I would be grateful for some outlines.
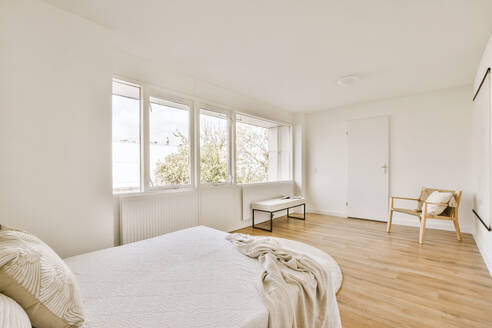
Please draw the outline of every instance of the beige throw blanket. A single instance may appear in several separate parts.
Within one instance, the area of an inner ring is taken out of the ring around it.
[[[332,328],[341,327],[341,323],[335,293],[332,287],[331,276],[319,263],[309,257],[282,248],[276,239],[265,237],[255,237],[244,234],[230,234],[226,238],[234,244],[240,252],[250,257],[258,259],[263,266],[264,270],[258,285],[259,290],[264,298],[267,307],[269,311],[269,328]]]

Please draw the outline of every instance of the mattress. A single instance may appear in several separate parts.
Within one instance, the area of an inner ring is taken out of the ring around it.
[[[80,289],[88,328],[183,327],[225,327],[260,328],[268,326],[268,311],[257,289],[258,280],[263,270],[261,264],[256,260],[243,255],[229,242],[225,239],[226,233],[203,226],[199,226],[134,243],[68,258],[64,260],[76,275]],[[339,267],[331,257],[321,251],[300,243],[285,240],[285,247],[302,252],[314,252],[314,256],[333,273],[334,288],[339,289],[341,281],[341,275]]]
[[[281,198],[277,198],[273,199],[265,200],[255,202],[251,204],[251,208],[264,211],[273,212],[292,207],[301,205],[305,203],[304,198],[291,198],[287,199]]]

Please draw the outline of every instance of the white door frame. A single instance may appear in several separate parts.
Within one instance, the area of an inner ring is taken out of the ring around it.
[[[391,115],[377,115],[373,116],[362,117],[349,119],[346,120],[345,131],[346,134],[345,139],[346,148],[347,150],[345,155],[346,159],[345,160],[347,164],[346,177],[346,186],[347,184],[346,193],[346,214],[347,218],[354,218],[356,217],[349,217],[348,209],[349,191],[349,176],[348,165],[349,155],[348,132],[348,122],[358,120],[364,120],[369,119],[386,117],[388,120],[388,129],[387,133],[388,137],[388,149],[386,163],[387,163],[386,186],[387,191],[386,200],[386,209],[385,213],[384,220],[371,220],[374,221],[386,222],[389,218],[389,207],[391,191],[390,184],[392,163],[391,162]],[[365,219],[363,218],[356,218],[358,219]]]

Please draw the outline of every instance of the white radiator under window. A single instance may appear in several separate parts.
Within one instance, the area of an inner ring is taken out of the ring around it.
[[[173,191],[171,192],[164,192],[153,195],[146,195],[124,198],[121,199],[120,208],[120,235],[121,244],[125,244],[161,235],[167,233],[198,225],[198,199],[196,191]]]

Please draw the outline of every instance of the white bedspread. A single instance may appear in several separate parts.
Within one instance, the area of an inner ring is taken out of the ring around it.
[[[87,327],[92,328],[110,327],[115,328],[191,327],[195,328],[212,327],[264,328],[268,326],[268,311],[256,287],[259,275],[264,271],[261,264],[256,260],[243,255],[230,243],[225,239],[226,233],[206,227],[200,226],[119,247],[89,253],[65,259],[68,266],[72,269],[78,280],[82,295]],[[329,256],[323,257],[324,264],[331,267],[338,285],[333,287],[338,289],[341,282],[341,276],[338,266]],[[297,245],[307,245],[291,242],[294,248],[298,251]]]

